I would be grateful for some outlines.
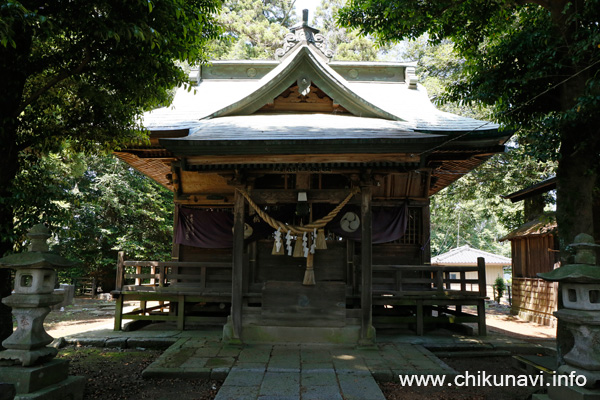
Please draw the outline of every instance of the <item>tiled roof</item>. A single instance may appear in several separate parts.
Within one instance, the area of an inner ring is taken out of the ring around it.
[[[259,79],[247,79],[221,77],[217,79],[200,79],[198,85],[189,90],[185,88],[177,89],[172,105],[146,113],[143,119],[144,126],[151,130],[158,130],[188,128],[194,131],[201,125],[201,119],[251,114],[278,95],[296,79],[298,74],[304,74],[338,103],[357,116],[403,121],[410,130],[435,133],[475,131],[497,131],[498,125],[439,111],[431,102],[424,87],[417,85],[411,85],[405,81],[381,81],[376,79],[364,81],[356,81],[348,80],[328,64],[315,55],[315,50],[307,45],[300,48],[286,60],[268,68],[274,68]],[[373,68],[371,63],[354,63],[352,71],[358,74]],[[395,69],[403,71],[408,67],[397,62]],[[247,62],[240,62],[240,67],[246,68],[252,65]]]
[[[511,265],[511,259],[503,256],[490,253],[482,250],[474,249],[467,245],[465,245],[451,250],[435,257],[432,257],[431,262],[432,265],[477,265],[477,257],[484,257],[486,265]]]

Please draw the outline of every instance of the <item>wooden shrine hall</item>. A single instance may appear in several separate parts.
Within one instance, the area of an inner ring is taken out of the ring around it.
[[[291,29],[274,61],[215,61],[190,72],[195,87],[178,89],[172,105],[145,114],[144,124],[151,133],[149,144],[133,145],[115,154],[125,162],[175,193],[175,220],[172,262],[119,260],[115,297],[118,301],[115,329],[121,329],[122,319],[176,321],[180,330],[197,323],[224,324],[224,339],[234,342],[270,341],[371,343],[375,338],[375,329],[402,326],[422,334],[430,326],[444,323],[477,322],[480,334],[485,334],[485,267],[482,259],[477,267],[430,266],[429,233],[430,226],[429,197],[499,152],[510,135],[496,125],[441,112],[432,105],[424,88],[417,83],[413,65],[385,62],[334,62],[322,36],[304,21]],[[140,300],[140,308],[124,314],[123,301]],[[478,315],[464,313],[462,306],[477,306]],[[465,279],[467,271],[478,271],[478,279]],[[479,289],[471,292],[472,285],[483,282]]]

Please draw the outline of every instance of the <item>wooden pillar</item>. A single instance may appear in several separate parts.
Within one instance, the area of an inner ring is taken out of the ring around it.
[[[352,291],[352,295],[358,295],[359,291],[358,289],[359,287],[358,283],[357,276],[356,266],[354,262],[355,246],[355,241],[351,239],[347,239],[346,248],[347,270],[347,282],[351,283]]]
[[[245,203],[244,198],[240,192],[236,190],[234,204],[233,250],[232,273],[232,289],[231,318],[233,329],[233,334],[235,339],[241,339],[242,321],[243,280],[243,263],[244,241],[244,211]]]
[[[115,310],[114,331],[121,331],[123,308],[123,298],[124,296],[121,292],[125,283],[124,276],[125,271],[124,264],[124,252],[119,250],[118,254],[117,265],[116,285],[115,291],[117,292]]]
[[[429,200],[428,198],[427,205],[422,208],[422,237],[421,241],[422,245],[421,252],[421,264],[430,265],[431,261],[431,247],[430,243],[431,229],[431,221]]]
[[[487,280],[486,273],[485,260],[482,256],[477,258],[478,274],[478,279],[479,293],[480,297],[487,297]]]
[[[484,299],[487,294],[487,285],[485,264],[485,260],[482,256],[477,258],[478,272],[478,278],[479,294],[480,298],[477,305],[478,323],[478,330],[480,336],[486,336],[487,334],[486,322],[485,309],[485,303]]]
[[[180,330],[184,330],[185,328],[185,295],[181,294],[179,296],[178,294],[177,309],[177,329]]]
[[[119,291],[123,290],[123,286],[125,283],[124,276],[125,272],[124,263],[124,258],[125,254],[124,251],[119,251],[117,254],[117,269],[116,282],[115,287],[117,291]]]
[[[123,294],[119,293],[116,298],[115,310],[114,327],[114,331],[120,331],[121,329],[122,324],[123,306]]]
[[[363,186],[361,189],[361,278],[361,330],[360,341],[365,344],[373,341],[372,332],[372,210],[371,206],[372,192],[371,186]]]
[[[179,220],[179,208],[177,204],[174,205],[173,226],[173,232],[172,251],[172,255],[171,259],[174,261],[179,261],[180,245],[176,243],[176,233],[178,228]],[[180,271],[176,270],[175,272],[176,274]]]

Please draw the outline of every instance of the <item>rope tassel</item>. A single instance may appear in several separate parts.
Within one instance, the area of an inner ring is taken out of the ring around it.
[[[326,250],[327,249],[326,240],[325,238],[324,229],[318,229],[317,231],[316,244],[316,249],[322,250]]]
[[[298,258],[304,257],[303,243],[302,236],[298,235],[296,239],[296,240],[293,253],[293,257]]]
[[[303,283],[303,285],[310,286],[314,285],[316,284],[314,272],[314,255],[310,252],[307,257],[307,266],[305,272]]]

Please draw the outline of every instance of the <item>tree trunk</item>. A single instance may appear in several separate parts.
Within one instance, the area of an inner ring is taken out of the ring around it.
[[[594,234],[594,191],[598,177],[598,155],[600,151],[600,122],[598,117],[586,123],[566,128],[561,133],[561,147],[559,153],[559,162],[557,170],[557,221],[561,260],[562,265],[572,262],[571,254],[567,253],[566,247],[574,242],[574,237],[580,233]],[[559,365],[565,364],[564,357],[573,347],[573,337],[563,321],[559,319],[557,325],[557,356]],[[561,292],[561,285],[559,285],[558,309],[563,308]]]
[[[589,72],[582,71],[575,65],[573,69],[576,74],[561,87],[561,104],[565,114],[560,133],[561,143],[557,173],[557,221],[562,263],[568,262],[568,255],[565,251],[566,246],[573,243],[576,235],[584,233],[594,236],[594,217],[593,213],[594,197],[594,189],[596,185],[599,166],[600,142],[600,117],[595,112],[591,115],[585,112],[576,120],[570,120],[569,111],[578,108],[577,99],[586,94],[589,79],[593,78]]]
[[[595,163],[597,156],[588,150],[573,153],[573,149],[563,143],[557,171],[557,219],[561,253],[561,259],[563,263],[568,262],[568,255],[565,251],[566,246],[574,242],[574,237],[580,233],[594,234],[593,195],[597,174]],[[600,135],[597,131],[592,134]]]
[[[14,218],[12,192],[11,188],[19,167],[19,154],[18,131],[20,110],[25,84],[27,80],[27,60],[32,44],[32,33],[23,21],[13,23],[11,27],[15,34],[15,46],[0,46],[0,97],[0,258],[12,250],[15,238],[14,229]],[[6,338],[12,334],[12,317],[10,308],[0,302],[0,343]],[[9,269],[0,269],[0,299],[9,296],[12,290],[11,274]]]
[[[4,157],[0,157],[0,256],[3,256],[13,248],[14,229],[14,216],[11,199],[12,195],[10,188],[17,171],[18,157],[18,152],[5,152],[4,148],[0,148]],[[12,334],[13,330],[11,308],[0,302],[0,343],[5,339]],[[12,290],[11,269],[2,268],[0,271],[0,298],[4,298],[10,295]],[[0,349],[4,348],[0,344]]]

